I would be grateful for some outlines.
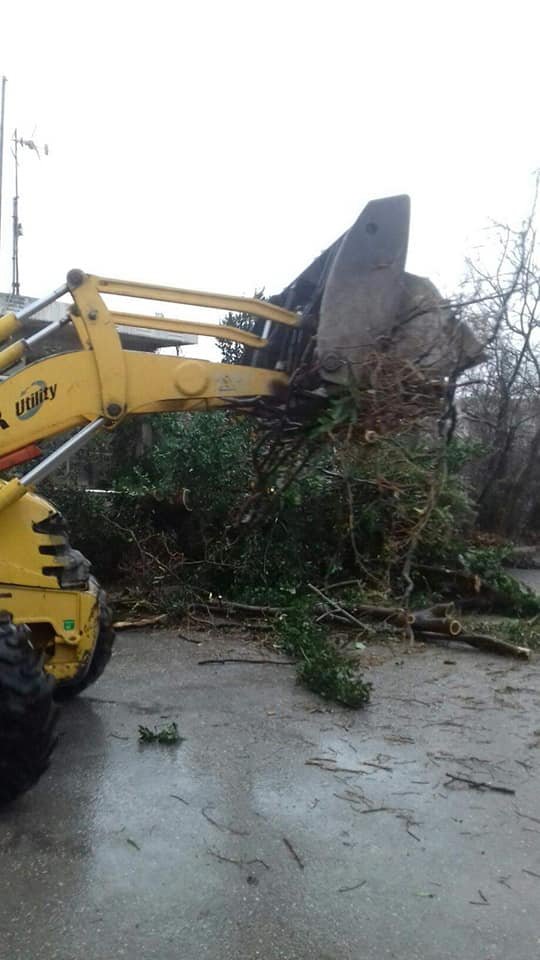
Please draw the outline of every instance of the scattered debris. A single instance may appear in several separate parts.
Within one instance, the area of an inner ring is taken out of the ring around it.
[[[203,641],[198,639],[193,638],[186,635],[181,632],[178,632],[177,635],[183,641],[191,643],[195,645],[202,645]]]
[[[393,772],[393,768],[382,764],[373,762],[365,761],[359,761],[362,765],[371,767],[382,770],[388,772]]]
[[[473,780],[465,777],[454,775],[447,772],[445,775],[449,778],[450,781],[455,781],[467,784],[469,786],[474,789],[487,790],[513,795],[516,793],[515,789],[496,785],[486,782]],[[445,784],[446,786],[450,784]]]
[[[337,892],[342,893],[354,891],[366,885],[367,881],[365,879],[354,885],[346,887],[338,888]]]
[[[255,864],[260,864],[267,870],[271,869],[269,866],[263,859],[257,858],[246,860],[227,857],[208,847],[208,853],[220,861],[230,863],[241,867],[248,866]]]
[[[355,774],[365,774],[367,771],[351,768],[345,768],[338,766],[335,759],[331,758],[324,758],[313,757],[305,761],[305,765],[316,766],[322,769],[332,772],[337,772]],[[362,766],[366,766],[382,770],[386,772],[393,772],[393,768],[379,763],[367,761],[359,761]]]
[[[169,745],[181,743],[186,739],[179,734],[176,722],[172,722],[168,725],[160,729],[156,728],[153,730],[143,725],[139,725],[139,742],[144,743],[156,743]]]
[[[304,870],[304,864],[298,854],[289,840],[285,837],[283,837],[283,842],[289,851],[301,870]]]
[[[340,794],[334,793],[334,796],[337,798],[353,804],[358,804],[360,803],[366,806],[370,807],[372,802],[366,798],[361,794],[349,789],[346,789],[345,794]]]
[[[405,743],[413,744],[416,742],[412,737],[404,735],[395,734],[389,735],[383,737],[384,740],[388,742]]]
[[[420,826],[420,824],[413,819],[409,813],[402,812],[404,813],[397,813],[397,818],[404,821],[407,834],[417,841],[421,843],[421,838],[411,830],[411,826]]]
[[[531,815],[528,815],[516,809],[516,813],[519,817],[530,820],[531,821],[540,824],[540,818],[535,817]]]
[[[338,772],[356,774],[361,774],[365,772],[357,769],[338,767],[335,760],[332,758],[312,758],[305,761],[305,765],[316,766],[324,770],[327,770],[331,772]]]
[[[235,663],[236,664],[256,664],[261,665],[265,664],[278,665],[296,665],[296,661],[292,660],[251,659],[247,658],[216,658],[214,659],[206,659],[198,661],[198,665]]]
[[[249,831],[238,830],[225,824],[222,824],[212,818],[207,812],[208,807],[200,809],[202,816],[211,824],[222,832],[228,832],[235,835],[244,837],[249,836]]]

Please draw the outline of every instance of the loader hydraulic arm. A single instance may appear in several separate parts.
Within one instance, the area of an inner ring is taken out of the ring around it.
[[[120,281],[88,275],[79,270],[71,270],[64,285],[47,297],[24,308],[19,314],[11,313],[0,318],[0,343],[24,328],[24,320],[69,291],[74,301],[65,318],[29,338],[16,340],[0,351],[0,370],[8,370],[20,361],[36,342],[57,331],[63,324],[72,323],[80,342],[80,350],[39,359],[0,382],[0,457],[41,440],[81,427],[80,431],[21,479],[12,479],[0,489],[0,510],[19,498],[39,480],[45,477],[101,428],[114,429],[127,415],[175,411],[208,410],[229,405],[236,399],[283,396],[290,378],[285,372],[258,366],[243,366],[124,350],[117,329],[118,325],[180,333],[193,332],[239,343],[259,354],[266,347],[270,330],[276,324],[293,329],[300,323],[297,314],[262,300]],[[106,304],[102,294],[249,313],[264,320],[262,336],[233,327],[113,311]]]

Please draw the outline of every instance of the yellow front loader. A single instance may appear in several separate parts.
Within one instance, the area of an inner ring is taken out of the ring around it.
[[[56,702],[76,694],[98,678],[110,658],[114,636],[105,597],[90,573],[90,564],[68,542],[64,522],[53,506],[34,492],[37,484],[102,430],[114,430],[127,416],[174,411],[208,411],[225,406],[255,416],[264,408],[306,408],[359,378],[363,357],[385,338],[398,355],[411,355],[421,347],[422,362],[440,377],[471,362],[475,346],[472,336],[454,320],[432,285],[404,272],[409,222],[409,202],[406,196],[370,202],[352,228],[316,260],[283,294],[266,301],[114,280],[71,270],[64,285],[18,312],[0,317],[0,467],[21,463],[38,441],[67,433],[69,438],[27,473],[0,482],[0,802],[8,802],[34,784],[48,764],[53,745]],[[243,345],[245,358],[241,364],[226,364],[124,350],[117,331],[118,325],[220,337]],[[249,313],[258,318],[254,333],[222,325],[196,323],[111,309],[110,302],[117,296]],[[69,323],[77,333],[79,349],[30,362],[37,343]],[[24,322],[43,307],[69,293],[73,301],[64,318],[24,340]],[[451,353],[441,350],[441,342],[452,343]]]

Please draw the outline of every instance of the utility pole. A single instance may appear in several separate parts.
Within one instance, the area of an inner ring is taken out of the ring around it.
[[[5,76],[2,79],[1,95],[0,116],[0,250],[1,248],[1,231],[2,209],[3,168],[4,142],[5,101],[5,91],[7,80]]]

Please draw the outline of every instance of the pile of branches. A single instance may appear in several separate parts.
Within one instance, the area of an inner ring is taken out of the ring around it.
[[[412,361],[378,350],[367,354],[348,387],[323,400],[309,389],[316,369],[301,367],[291,382],[286,402],[277,409],[264,401],[256,412],[259,416],[254,429],[258,435],[252,454],[254,481],[251,492],[236,515],[233,525],[238,528],[259,524],[271,513],[275,500],[287,492],[301,474],[307,471],[323,450],[332,449],[344,472],[364,457],[366,448],[387,437],[433,437],[437,447],[447,438],[447,426],[453,417],[452,388],[446,380],[428,378]],[[400,540],[407,541],[414,537],[414,530],[401,531]],[[386,479],[381,476],[380,481],[383,487]],[[433,484],[437,488],[440,477]]]
[[[524,659],[530,658],[530,649],[525,646],[514,644],[493,636],[477,633],[466,629],[458,617],[453,603],[439,603],[425,609],[411,610],[401,606],[380,606],[334,599],[311,583],[308,588],[319,598],[311,607],[312,620],[316,624],[331,625],[363,631],[373,622],[413,644],[415,640],[443,645],[456,641],[484,651]],[[187,609],[187,616],[197,622],[201,622],[197,614],[203,611],[213,619],[202,622],[213,626],[239,626],[243,620],[247,620],[253,630],[269,629],[269,622],[287,615],[288,607],[247,604],[218,598],[191,603]]]
[[[361,604],[338,603],[315,588],[316,592],[321,596],[324,602],[315,606],[318,613],[317,622],[330,622],[362,628],[366,620],[374,620],[391,627],[397,627],[411,644],[417,639],[425,643],[432,643],[446,645],[451,641],[458,641],[485,651],[525,659],[530,658],[530,651],[528,647],[513,644],[495,637],[468,631],[457,617],[453,603],[436,604],[426,609],[408,611],[405,607],[380,607]]]

